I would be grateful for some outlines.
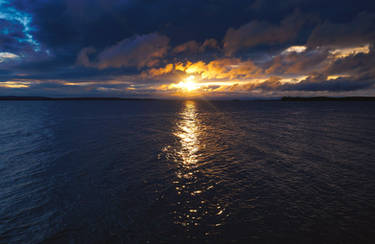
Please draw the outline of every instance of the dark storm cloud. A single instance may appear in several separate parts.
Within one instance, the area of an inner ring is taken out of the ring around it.
[[[300,30],[303,26],[307,20],[307,16],[302,14],[297,10],[296,12],[289,16],[283,19],[280,24],[275,25],[265,21],[254,20],[242,26],[237,29],[230,28],[227,32],[224,38],[224,49],[227,55],[232,55],[238,51],[242,49],[251,47],[259,45],[265,45],[280,44],[289,42],[296,39],[298,35]]]
[[[317,80],[313,78],[309,77],[309,78],[297,84],[290,84],[280,86],[281,90],[307,91],[326,91],[333,92],[354,91],[374,87],[375,79],[366,80],[358,79],[339,78],[332,80],[327,80],[323,78],[322,80]]]
[[[5,0],[1,0],[0,3],[0,53],[5,52],[23,56],[33,55],[35,50],[36,49],[40,48],[39,43],[33,38],[31,34],[32,30],[31,23],[31,17],[29,13],[19,11]]]
[[[95,48],[84,48],[79,54],[77,62],[85,66],[97,67],[101,69],[112,67],[118,68],[123,67],[142,67],[147,66],[151,67],[157,65],[163,57],[167,54],[168,48],[169,38],[165,36],[155,33],[144,35],[139,35],[125,39],[114,45],[103,50],[97,57],[97,61],[94,63],[90,62],[88,55],[95,52]]]
[[[289,83],[283,84],[280,77],[272,77],[265,81],[264,82],[246,85],[245,88],[250,91],[254,90],[271,91],[290,91],[313,92],[343,92],[360,90],[370,88],[374,88],[375,83],[375,79],[366,79],[364,78],[360,79],[342,78],[342,77],[331,80],[328,80],[326,76],[322,75],[313,75],[297,83]]]
[[[317,26],[312,32],[309,38],[307,43],[309,47],[328,46],[343,47],[370,43],[375,41],[375,14],[365,12],[361,12],[352,20],[348,22],[340,23],[334,23],[327,21]]]
[[[327,69],[326,73],[331,74],[350,73],[358,77],[375,77],[375,53],[373,47],[369,54],[362,54],[352,55],[342,59],[338,59],[330,65]]]
[[[0,19],[0,24],[1,28],[0,33],[0,37],[1,49],[5,50],[9,52],[18,52],[23,49],[19,47],[22,45],[24,49],[26,45],[27,46],[29,45],[25,44],[23,46],[21,40],[27,39],[23,31],[23,27],[21,23],[9,21],[10,20]]]
[[[375,12],[375,2],[369,1],[336,0],[330,1],[324,0],[287,0],[283,1],[263,0],[183,0],[179,1],[171,0],[34,0],[3,1],[0,10],[0,55],[4,56],[0,64],[0,78],[3,82],[22,79],[38,80],[50,84],[54,80],[64,80],[69,82],[122,80],[124,76],[132,76],[133,84],[157,84],[161,82],[160,74],[169,75],[167,81],[187,75],[205,75],[205,79],[209,77],[224,77],[228,79],[254,78],[271,79],[260,86],[256,85],[248,89],[274,90],[285,90],[318,91],[322,90],[341,91],[364,89],[371,87],[375,76],[374,68]],[[283,84],[276,76],[284,77],[305,76],[311,77],[296,84]],[[333,54],[345,49],[363,47],[367,45],[372,51],[353,51],[340,56]],[[298,46],[307,48],[298,52],[286,52],[287,48]],[[74,86],[66,89],[61,85],[52,89],[59,89],[63,92],[74,90]],[[313,72],[323,74],[320,80],[311,79]],[[212,64],[220,63],[220,60],[231,60],[218,68]],[[337,79],[328,79],[329,75],[348,75]],[[19,56],[18,60],[7,58],[12,54]],[[107,87],[109,92],[117,87]],[[39,89],[48,89],[40,85]],[[194,68],[200,72],[195,73]]]
[[[328,50],[308,50],[300,53],[293,52],[279,55],[274,58],[268,62],[264,65],[266,74],[276,75],[289,74],[304,74],[309,73],[315,69],[319,68],[322,69],[327,65],[328,65],[325,61],[329,55]]]
[[[210,38],[220,37],[233,23],[240,24],[246,18],[244,14],[233,15],[234,11],[244,13],[243,5],[247,6],[252,1],[190,1],[186,0],[178,1],[166,0],[162,1],[130,0],[107,1],[99,0],[77,0],[35,1],[31,2],[17,0],[14,5],[25,11],[33,12],[33,23],[40,30],[34,35],[42,42],[54,47],[75,45],[81,48],[85,46],[94,46],[98,48],[103,48],[130,37],[136,34],[143,34],[155,32],[159,32],[172,38],[173,44],[182,43],[191,40],[203,41]]]
[[[267,27],[286,27],[285,32],[295,36],[289,29],[293,26],[299,26],[306,18],[306,14],[320,16],[323,22],[335,23],[335,16],[348,16],[349,21],[363,11],[373,11],[372,4],[367,1],[360,1],[350,8],[344,8],[353,1],[248,1],[241,0],[225,1],[216,0],[196,1],[183,0],[179,1],[166,0],[162,1],[132,0],[62,0],[48,1],[40,0],[34,1],[16,0],[13,5],[21,10],[30,12],[33,17],[33,25],[39,30],[34,33],[36,38],[51,47],[72,46],[76,45],[81,49],[86,46],[93,46],[97,48],[104,48],[136,34],[142,34],[158,32],[169,36],[173,45],[181,44],[193,40],[200,42],[211,38],[222,40],[226,32],[231,28],[238,30],[241,26],[245,26],[253,21]],[[261,30],[252,30],[256,35]],[[299,9],[299,15],[293,14]]]
[[[208,50],[216,50],[220,49],[218,42],[214,39],[212,38],[206,40],[201,44],[196,41],[189,41],[177,46],[173,49],[173,54],[189,53],[190,54],[202,53]]]

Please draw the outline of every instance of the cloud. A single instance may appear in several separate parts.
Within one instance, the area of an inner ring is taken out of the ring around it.
[[[169,39],[168,37],[155,33],[145,35],[137,36],[131,38],[125,39],[113,46],[102,51],[98,56],[98,68],[135,66],[136,67],[153,66],[159,62],[161,58],[167,54]]]
[[[302,45],[298,46],[291,46],[283,51],[281,54],[297,53],[301,53],[305,51],[306,51],[307,47],[306,49],[306,46],[301,46]]]
[[[32,54],[35,52],[34,47],[31,43],[27,41],[27,37],[24,32],[24,28],[22,24],[15,20],[1,19],[1,12],[0,14],[0,52],[8,52],[17,54]]]
[[[148,71],[148,72],[142,74],[153,76],[151,77],[159,76],[170,73],[174,70],[174,64],[168,64],[164,67],[158,68],[153,68]]]
[[[294,92],[329,92],[333,93],[350,92],[361,90],[374,88],[375,80],[359,80],[342,77],[337,78],[328,80],[325,76],[319,75],[314,75],[309,77],[308,77],[300,82],[294,83],[286,83],[282,82],[282,78],[277,76],[271,77],[265,80],[254,80],[246,82],[227,85],[224,84],[215,89],[214,91],[219,92],[229,92],[227,91],[235,92],[243,94],[243,92],[255,92],[259,94],[264,94],[269,92],[273,92],[281,95],[284,93],[293,91]]]
[[[208,39],[204,41],[200,48],[202,50],[200,51],[205,51],[207,49],[218,49],[220,48],[218,43],[215,39],[211,38],[212,39]]]
[[[175,54],[184,53],[184,52],[195,53],[199,51],[200,46],[198,42],[194,41],[188,41],[188,42],[181,44],[174,48],[172,52]]]
[[[355,5],[349,0],[305,0],[288,0],[284,1],[260,0],[248,2],[242,0],[224,1],[176,1],[168,0],[145,3],[138,0],[72,0],[56,1],[0,0],[0,52],[0,81],[8,82],[8,86],[26,85],[30,87],[2,88],[9,90],[28,90],[47,92],[47,89],[56,89],[56,93],[72,92],[86,94],[101,91],[109,94],[121,89],[133,92],[141,90],[152,93],[156,86],[176,84],[192,75],[207,95],[211,92],[227,92],[230,96],[236,93],[248,95],[254,93],[264,94],[330,91],[334,92],[371,90],[375,74],[374,42],[375,38],[375,4],[360,0]],[[121,87],[116,87],[113,82],[129,82]],[[34,41],[38,43],[41,51],[35,51]],[[12,59],[11,54],[19,56]]]
[[[260,82],[251,82],[240,87],[238,89],[253,91],[251,90],[274,91],[292,91],[325,92],[342,92],[355,91],[374,87],[375,83],[375,79],[353,79],[350,77],[338,77],[335,79],[328,79],[325,75],[319,74],[314,74],[299,82],[293,83],[288,82],[286,83],[282,82],[282,78],[276,76]]]
[[[161,59],[167,54],[168,48],[169,38],[157,33],[150,33],[152,34],[141,35],[137,35],[133,37],[125,39],[110,47],[105,49],[97,55],[95,62],[91,62],[88,56],[94,52],[94,48],[86,48],[82,49],[78,56],[77,61],[78,64],[88,67],[97,67],[100,69],[110,68],[133,67],[141,68],[146,66],[151,67],[159,63]]]
[[[342,47],[348,47],[361,45],[365,45],[369,43],[373,43],[375,39],[375,14],[370,13],[362,12],[349,22],[339,23],[334,23],[329,21],[325,21],[321,24],[315,27],[310,36],[307,42],[307,46],[314,48],[320,46],[326,46],[339,48]]]
[[[90,60],[89,55],[94,54],[96,51],[96,49],[92,47],[87,47],[85,48],[84,48],[79,52],[76,63],[79,65],[82,65],[88,67],[95,67],[95,66]]]
[[[31,14],[21,11],[20,11],[12,6],[9,1],[5,0],[1,0],[0,3],[0,26],[3,26],[2,31],[8,34],[14,31],[13,27],[9,28],[10,27],[9,22],[13,25],[21,26],[21,32],[19,28],[17,31],[17,36],[14,36],[14,32],[12,37],[16,37],[18,42],[26,42],[30,45],[36,50],[39,49],[39,44],[34,38],[32,34],[33,29],[31,26],[32,19]],[[6,22],[5,26],[2,25]]]
[[[352,79],[344,77],[330,80],[328,80],[324,77],[320,80],[318,80],[314,77],[310,77],[304,80],[299,83],[295,84],[286,84],[281,86],[281,90],[307,91],[326,91],[335,92],[354,91],[373,87],[375,83],[375,79],[364,80],[360,80]]]
[[[15,89],[22,88],[26,88],[30,87],[31,82],[27,81],[6,81],[4,82],[0,82],[0,88],[8,88]]]
[[[217,41],[216,40],[211,38],[206,40],[201,44],[193,40],[194,41],[189,41],[175,47],[172,52],[173,54],[188,53],[192,54],[197,53],[202,53],[209,49],[213,49],[213,50],[217,49],[218,50],[219,49],[219,45]]]
[[[356,55],[362,53],[367,54],[371,51],[370,50],[369,44],[366,44],[366,45],[350,47],[338,48],[331,50],[330,53],[335,59],[341,58],[345,58],[352,55]]]
[[[368,54],[364,53],[354,54],[344,57],[346,58],[341,58],[334,60],[326,70],[326,74],[350,74],[359,78],[368,77],[375,78],[375,53],[372,49]]]
[[[253,77],[257,75],[261,75],[261,69],[258,67],[250,60],[244,61],[238,58],[224,58],[218,59],[208,62],[198,61],[194,63],[190,62],[184,63],[186,64],[178,63],[175,65],[175,69],[183,72],[190,75],[199,75],[200,79],[208,80],[233,79],[243,79]]]
[[[18,59],[19,57],[19,56],[13,53],[7,52],[0,52],[0,63],[5,62],[9,60],[11,60]]]
[[[282,85],[281,80],[281,78],[276,76],[273,76],[264,81],[258,82],[251,82],[247,84],[244,85],[242,89],[247,90],[261,90],[265,91],[272,90],[276,89]]]
[[[327,67],[328,63],[327,57],[329,56],[329,52],[325,48],[320,50],[311,50],[303,52],[289,52],[285,53],[285,51],[278,55],[268,62],[264,64],[265,73],[268,75],[299,74],[305,74],[313,71],[317,69],[321,69]]]
[[[245,48],[253,47],[258,45],[286,43],[286,42],[294,40],[296,38],[299,31],[303,25],[306,19],[298,10],[295,13],[283,19],[279,25],[271,24],[267,22],[263,21],[256,20],[252,21],[247,24],[241,26],[237,29],[231,28],[226,32],[224,39],[224,50],[227,55],[233,55],[238,51]]]
[[[327,91],[332,92],[355,91],[372,87],[375,76],[375,59],[371,52],[352,52],[350,55],[337,59],[332,55],[333,49],[323,47],[315,49],[308,49],[304,46],[291,46],[274,57],[268,62],[256,64],[249,59],[231,58],[220,58],[209,61],[183,62],[171,63],[164,67],[151,69],[147,74],[151,77],[155,77],[168,74],[176,76],[176,72],[180,72],[180,77],[186,77],[194,75],[200,86],[206,92],[209,90],[213,92],[224,91],[238,92],[251,91],[277,91],[281,92],[286,91],[309,91],[314,92]]]

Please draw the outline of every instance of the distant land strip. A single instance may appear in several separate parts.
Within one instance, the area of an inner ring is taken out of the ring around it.
[[[30,101],[46,101],[53,100],[51,101],[60,100],[58,101],[63,100],[61,101],[68,100],[156,100],[158,99],[150,98],[130,98],[110,97],[68,97],[60,98],[52,97],[32,96],[0,96],[0,100],[11,100]]]
[[[31,96],[0,96],[0,101],[44,101],[72,101],[76,100],[101,101],[121,100],[140,101],[166,100],[175,100],[173,99],[169,99],[147,98],[132,98],[110,97],[65,97],[61,98],[55,97]],[[295,101],[299,102],[310,101],[375,101],[375,97],[365,96],[336,97],[326,97],[322,96],[314,97],[295,97],[287,96],[279,99],[235,99],[229,100],[231,99],[225,99],[225,101]],[[194,100],[203,100],[201,99],[191,99]],[[211,99],[216,101],[218,99]]]
[[[282,97],[281,100],[284,101],[375,101],[375,97],[365,96],[359,96],[341,97],[328,97],[321,96],[317,97]]]

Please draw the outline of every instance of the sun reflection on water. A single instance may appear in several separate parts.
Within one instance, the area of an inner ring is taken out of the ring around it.
[[[199,151],[202,147],[199,137],[204,128],[202,128],[198,115],[196,105],[194,101],[186,101],[183,109],[176,124],[176,128],[174,133],[180,145],[175,150],[177,166],[176,177],[177,175],[177,180],[173,182],[177,193],[180,197],[180,201],[176,203],[180,205],[179,210],[175,212],[175,223],[184,226],[188,232],[193,226],[198,226],[200,221],[205,214],[203,205],[206,203],[200,200],[199,196],[204,190],[199,188],[202,187],[199,183],[199,171],[197,168],[200,154]]]
[[[176,140],[174,144],[164,147],[162,150],[167,160],[174,163],[175,177],[172,183],[175,190],[173,194],[175,198],[173,210],[172,214],[175,224],[182,226],[186,232],[204,235],[210,235],[212,230],[206,228],[220,228],[224,221],[229,215],[224,199],[216,199],[216,189],[220,181],[217,175],[221,172],[219,168],[215,168],[214,162],[211,158],[215,153],[219,144],[212,144],[211,140],[213,136],[214,129],[210,127],[206,120],[205,114],[199,114],[199,109],[196,101],[185,101],[181,111],[178,116],[174,127],[172,133]]]
[[[185,108],[181,114],[181,118],[179,122],[177,122],[177,129],[174,134],[178,138],[181,144],[181,149],[177,153],[180,157],[185,167],[190,167],[195,165],[197,161],[197,152],[199,151],[200,145],[198,137],[200,130],[199,121],[197,117],[196,107],[194,101],[186,101]]]

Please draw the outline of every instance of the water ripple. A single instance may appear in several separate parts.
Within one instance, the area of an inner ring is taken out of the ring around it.
[[[375,237],[372,227],[375,222],[375,139],[375,108],[372,102],[324,103],[250,102],[158,101],[100,101],[85,102],[63,101],[62,102],[0,102],[0,243],[7,243],[199,243],[203,242],[228,243],[370,243]]]

